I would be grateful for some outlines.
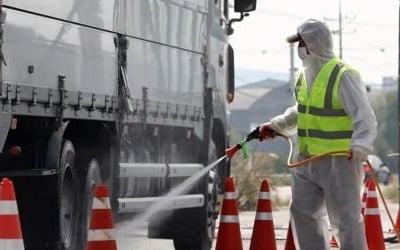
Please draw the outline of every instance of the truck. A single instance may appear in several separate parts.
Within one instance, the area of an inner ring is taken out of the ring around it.
[[[118,222],[147,209],[170,190],[214,160],[224,155],[228,142],[227,104],[234,99],[234,54],[228,38],[233,33],[232,24],[241,20],[256,8],[256,0],[235,0],[234,9],[240,14],[240,18],[229,18],[229,0],[1,0],[0,5],[0,148],[0,178],[6,177],[12,180],[15,187],[25,249],[74,250],[85,249],[94,189],[99,183],[109,187],[112,212]],[[179,201],[149,221],[148,237],[173,239],[175,249],[210,249],[218,213],[218,196],[223,193],[223,184],[230,171],[228,161],[224,160],[203,177],[185,194],[168,198]]]

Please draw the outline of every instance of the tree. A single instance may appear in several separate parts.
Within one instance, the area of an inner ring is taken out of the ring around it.
[[[381,157],[384,162],[388,163],[391,170],[397,172],[397,167],[398,158],[396,157],[389,158],[387,155],[399,152],[398,147],[398,130],[397,126],[398,120],[398,109],[399,107],[397,97],[397,91],[393,91],[389,92],[375,93],[371,96],[371,104],[375,112],[378,123],[377,132],[377,137],[375,143],[375,151],[377,155]]]

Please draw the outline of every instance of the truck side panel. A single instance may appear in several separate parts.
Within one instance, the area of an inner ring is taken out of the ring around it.
[[[205,84],[203,58],[205,53],[206,37],[207,10],[208,0],[192,1],[158,0],[134,0],[126,2],[126,32],[129,45],[127,52],[127,68],[128,82],[133,98],[143,98],[143,88],[147,88],[146,95],[149,100],[162,102],[170,104],[171,113],[178,112],[175,104],[181,104],[195,106],[202,110],[203,104],[203,93]],[[159,106],[162,111],[167,108]],[[181,107],[179,113],[184,112]]]
[[[127,6],[127,35],[151,41],[198,52],[203,52],[205,44],[205,40],[206,20],[208,1],[204,0],[186,0],[182,1],[170,0],[132,0],[126,2]]]
[[[128,71],[129,86],[135,98],[141,98],[143,86],[148,88],[148,98],[152,100],[171,103],[179,103],[201,107],[203,104],[203,90],[204,86],[203,82],[201,61],[202,55],[180,50],[166,46],[150,43],[136,39],[129,39],[130,45],[128,52]]]
[[[116,83],[116,69],[117,57],[113,40],[115,34],[38,15],[7,8],[2,8],[7,13],[4,35],[4,43],[2,48],[7,65],[3,67],[3,80],[8,82],[41,87],[58,88],[57,75],[63,73],[66,77],[66,89],[70,91],[79,91],[100,94],[109,94],[116,95],[117,88]]]
[[[118,5],[121,0],[62,0],[64,1],[46,0],[35,1],[29,0],[3,0],[4,5],[40,14],[58,18],[95,27],[97,28],[116,31],[116,27],[115,23]]]

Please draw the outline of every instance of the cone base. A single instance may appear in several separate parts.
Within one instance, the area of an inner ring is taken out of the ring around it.
[[[365,225],[366,229],[366,233],[367,243],[369,249],[378,250],[385,250],[385,245],[383,237],[383,233],[381,229],[382,228],[380,220],[380,218],[366,218]]]
[[[291,227],[291,223],[289,223],[289,226],[286,239],[285,246],[284,250],[296,250],[296,247],[295,247],[293,235]]]
[[[107,241],[94,241],[88,242],[87,246],[87,250],[117,250],[116,240],[109,240]]]
[[[217,241],[215,250],[243,250],[241,235],[240,229],[238,224],[236,223],[223,223],[220,227],[218,233]]]
[[[274,227],[272,221],[257,221],[254,226],[253,231],[252,237],[251,239],[250,250],[275,250],[277,249],[275,239]]]

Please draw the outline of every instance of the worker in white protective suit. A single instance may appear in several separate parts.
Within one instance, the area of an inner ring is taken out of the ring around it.
[[[328,227],[328,217],[341,250],[367,250],[363,218],[361,214],[361,201],[360,196],[364,173],[362,162],[367,159],[367,155],[373,151],[373,145],[376,135],[376,118],[367,98],[366,89],[361,80],[358,72],[334,55],[332,37],[328,27],[323,23],[317,20],[309,19],[299,26],[296,34],[286,38],[289,43],[298,42],[298,55],[302,61],[304,69],[300,74],[295,86],[296,105],[287,109],[283,114],[273,118],[260,126],[261,140],[273,138],[278,133],[283,133],[297,126],[298,136],[298,160],[302,160],[308,157],[335,150],[350,150],[352,154],[334,155],[313,161],[292,170],[293,180],[292,184],[291,221],[297,250],[330,250]]]

